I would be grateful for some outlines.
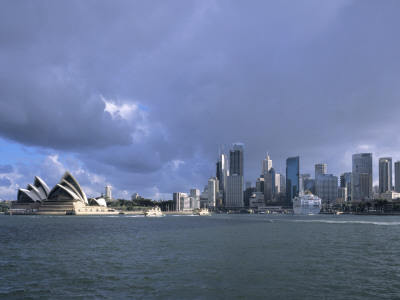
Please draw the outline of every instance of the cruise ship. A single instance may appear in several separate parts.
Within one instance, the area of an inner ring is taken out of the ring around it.
[[[308,191],[306,191],[304,195],[296,197],[293,200],[293,209],[295,214],[314,215],[316,215],[320,213],[321,205],[321,199]]]

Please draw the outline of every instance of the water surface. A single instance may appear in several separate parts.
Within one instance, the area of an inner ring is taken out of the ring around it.
[[[293,299],[396,299],[400,297],[400,217],[356,216],[348,215],[332,216],[255,215],[169,216],[161,218],[148,218],[137,216],[0,216],[1,235],[0,258],[0,298],[41,299],[67,298],[84,299]]]

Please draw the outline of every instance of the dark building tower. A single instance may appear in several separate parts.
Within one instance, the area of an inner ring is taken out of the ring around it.
[[[291,157],[287,158],[286,163],[286,205],[291,207],[293,198],[299,195],[299,183],[300,185],[299,178],[299,156],[294,156],[296,157]]]
[[[243,187],[244,183],[243,176],[243,154],[244,144],[240,143],[233,144],[233,148],[230,152],[230,169],[229,175],[227,178],[227,189],[225,205],[225,209],[232,209],[236,210],[243,209],[244,205],[243,198]]]
[[[243,176],[243,153],[244,145],[241,143],[234,143],[233,146],[232,150],[230,150],[230,162],[229,160],[230,168],[230,176],[235,175]]]

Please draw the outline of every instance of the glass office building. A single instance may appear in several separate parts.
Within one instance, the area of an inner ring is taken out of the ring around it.
[[[299,156],[294,156],[296,157],[291,157],[287,158],[286,163],[286,205],[291,207],[293,198],[294,198],[299,195],[299,176],[300,172],[299,167]]]

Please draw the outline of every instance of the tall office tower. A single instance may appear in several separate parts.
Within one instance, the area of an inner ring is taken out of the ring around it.
[[[227,191],[227,195],[225,208],[227,209],[231,209],[235,210],[244,208],[244,202],[243,195],[244,197],[243,188],[243,176],[242,176],[234,174],[229,176],[228,175],[227,183],[228,187]]]
[[[217,178],[215,177],[211,177],[208,181],[208,203],[207,207],[210,209],[214,209],[219,206],[218,200],[219,198],[219,182]]]
[[[244,144],[242,143],[233,143],[233,148],[230,152],[230,159],[229,164],[230,162],[230,170],[229,168],[230,175],[235,175],[243,176],[243,158]]]
[[[280,180],[281,182],[280,174],[275,172],[274,168],[271,168],[268,173],[264,175],[265,182],[264,187],[264,197],[265,203],[271,202],[276,200],[277,195],[281,192],[281,187]]]
[[[318,179],[319,176],[322,176],[326,174],[327,172],[327,165],[325,164],[315,164],[315,179]]]
[[[226,195],[227,184],[228,170],[228,162],[227,155],[224,153],[220,153],[219,157],[219,161],[217,163],[217,168],[216,177],[218,178],[219,182],[219,188],[221,192],[222,190],[221,196],[223,200],[223,205],[225,205]]]
[[[333,176],[332,174],[326,174],[324,175],[319,177],[318,180],[318,195],[321,199],[323,204],[324,203],[331,203],[335,202],[338,196],[338,180],[337,176]]]
[[[296,157],[291,157],[287,158],[286,163],[286,205],[291,207],[293,198],[299,195],[299,181],[300,165],[300,161],[299,156],[294,156]]]
[[[268,173],[268,172],[272,167],[272,161],[269,156],[267,152],[267,155],[265,159],[263,161],[262,159],[261,174],[263,175]]]
[[[395,191],[398,193],[400,193],[400,161],[396,161],[398,162],[395,162],[394,167],[395,165]]]
[[[368,198],[372,198],[372,184],[373,180],[372,171],[372,153],[361,153],[357,154],[352,154],[352,174],[351,193],[353,201],[359,201]]]
[[[112,198],[111,186],[106,186],[105,189],[105,198],[107,199],[104,199],[109,201],[113,199]]]
[[[384,193],[385,193],[392,190],[392,158],[390,157],[384,157],[379,159],[379,194]]]
[[[346,192],[347,198],[344,200],[348,201],[351,201],[351,194],[352,184],[351,186],[352,178],[352,172],[344,172],[346,173],[342,173],[340,177],[340,187],[346,188]]]
[[[243,209],[244,205],[243,192],[244,179],[243,174],[243,157],[244,143],[233,143],[233,148],[230,152],[230,158],[229,165],[230,163],[229,175],[227,178],[227,195],[225,203],[225,207],[228,209]]]

